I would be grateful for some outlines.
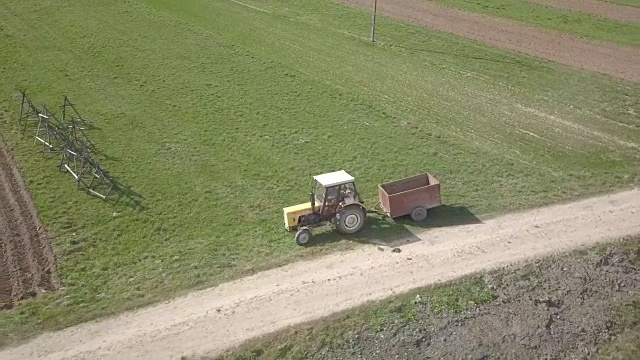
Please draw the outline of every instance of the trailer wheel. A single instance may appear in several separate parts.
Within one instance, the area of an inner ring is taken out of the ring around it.
[[[303,228],[299,230],[298,230],[295,236],[296,243],[301,246],[305,245],[306,244],[311,240],[312,236],[312,235],[311,231],[307,228]]]
[[[412,210],[410,216],[413,221],[418,222],[423,221],[427,216],[427,210],[423,207],[416,207],[416,208]]]
[[[366,217],[365,211],[359,206],[350,206],[340,211],[337,227],[339,231],[343,234],[353,234],[361,230],[364,225]]]

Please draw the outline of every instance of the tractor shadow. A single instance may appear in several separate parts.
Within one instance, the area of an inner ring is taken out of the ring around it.
[[[400,217],[393,219],[375,214],[368,215],[366,226],[358,234],[351,236],[342,235],[330,227],[325,231],[314,234],[314,239],[306,246],[320,246],[345,240],[386,247],[398,247],[424,240],[424,233],[420,239],[415,233],[422,233],[430,229],[479,224],[483,222],[465,206],[451,205],[442,205],[428,211],[428,217],[424,221],[417,223],[411,220],[409,216]]]

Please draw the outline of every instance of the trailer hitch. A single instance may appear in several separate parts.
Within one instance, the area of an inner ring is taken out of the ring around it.
[[[373,207],[365,211],[368,213],[377,214],[377,215],[386,216],[387,214],[383,211],[380,208],[379,210],[380,201],[378,201]]]

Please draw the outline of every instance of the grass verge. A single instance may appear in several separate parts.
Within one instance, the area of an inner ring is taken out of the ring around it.
[[[306,201],[311,175],[343,168],[353,174],[369,204],[376,198],[376,184],[427,170],[442,180],[443,198],[448,205],[422,227],[446,226],[458,223],[460,213],[475,216],[530,207],[608,191],[640,182],[638,85],[492,49],[467,40],[382,18],[378,45],[366,42],[370,15],[325,1],[188,1],[138,0],[94,2],[57,0],[49,1],[0,2],[0,129],[13,147],[43,222],[54,237],[63,289],[0,313],[0,342],[10,343],[46,330],[52,330],[147,304],[197,288],[208,286],[299,259],[355,246],[332,236],[326,245],[300,249],[283,229],[281,207]],[[43,159],[28,134],[22,137],[15,125],[18,107],[14,86],[26,87],[34,101],[55,107],[65,94],[101,128],[88,134],[109,157],[101,160],[106,169],[143,197],[144,211],[122,204],[109,204],[77,192],[68,175],[55,171],[56,159]],[[404,227],[382,225],[351,240],[368,241],[401,235]]]
[[[616,3],[624,5],[628,5],[638,7],[640,7],[640,0],[605,0],[612,3]]]
[[[615,326],[617,335],[611,342],[600,349],[594,358],[599,359],[635,359],[640,358],[640,298],[629,304],[622,307],[618,311],[618,317]]]
[[[552,8],[524,0],[511,1],[507,0],[489,0],[485,1],[463,0],[433,0],[439,3],[451,7],[467,11],[480,13],[538,26],[549,29],[595,40],[634,46],[640,45],[640,24],[623,22],[568,10]]]

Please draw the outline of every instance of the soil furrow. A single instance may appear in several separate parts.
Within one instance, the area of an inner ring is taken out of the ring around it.
[[[15,203],[10,195],[11,189],[8,185],[5,175],[5,171],[0,165],[0,184],[5,185],[0,187],[0,203],[2,203],[2,217],[9,231],[9,238],[5,240],[11,248],[14,259],[17,265],[17,276],[20,280],[21,286],[16,293],[13,294],[14,299],[19,299],[24,297],[25,293],[28,293],[34,284],[32,272],[34,268],[28,250],[24,248],[23,232],[15,213]]]
[[[6,149],[0,149],[0,152],[4,151],[4,156],[13,171],[16,187],[16,193],[21,199],[21,209],[30,223],[31,234],[30,238],[33,244],[34,249],[37,249],[37,261],[41,270],[45,276],[42,276],[44,289],[52,291],[58,288],[60,283],[56,270],[56,264],[52,242],[41,223],[36,209],[26,185],[20,173],[17,168],[10,152]]]
[[[8,225],[9,221],[5,218],[3,209],[0,206],[0,309],[5,308],[10,308],[14,298],[14,294],[20,293],[22,288],[22,283],[16,272],[18,267],[13,252],[11,239],[13,235]],[[2,192],[0,189],[0,205],[4,200],[2,197]]]
[[[13,301],[12,295],[14,291],[12,285],[16,282],[10,277],[11,271],[7,263],[8,258],[4,253],[4,245],[0,243],[0,251],[2,251],[0,258],[0,309],[10,308]]]
[[[17,246],[24,254],[23,264],[28,267],[22,277],[30,279],[25,284],[26,286],[25,291],[34,291],[40,280],[41,276],[36,259],[35,251],[39,249],[33,249],[31,239],[33,232],[27,223],[28,218],[24,215],[25,205],[17,195],[18,191],[17,181],[14,176],[13,169],[12,170],[7,162],[0,163],[0,179],[5,185],[5,200],[9,201],[11,212],[12,222],[20,235],[14,238]],[[6,152],[2,156],[7,159]]]
[[[55,268],[55,263],[52,249],[47,236],[39,231],[41,227],[38,220],[35,209],[19,172],[8,150],[0,146],[0,218],[3,224],[0,228],[0,233],[2,237],[3,263],[0,267],[0,277],[6,285],[2,286],[2,293],[9,293],[9,297],[13,302],[36,295],[43,290],[55,290],[59,284]],[[7,303],[5,307],[12,305]]]
[[[51,248],[47,248],[48,241],[45,235],[38,230],[42,229],[36,216],[36,211],[32,203],[29,198],[29,194],[18,170],[14,165],[10,170],[12,176],[10,180],[14,190],[13,193],[16,204],[17,204],[18,216],[23,229],[23,239],[25,243],[25,247],[29,250],[32,257],[32,262],[34,267],[33,272],[35,276],[35,285],[39,288],[45,290],[52,290],[51,284],[51,280],[47,275],[47,270],[51,264],[51,260],[46,254],[52,254]],[[5,159],[11,157],[5,152]],[[12,161],[7,164],[15,163]]]
[[[378,2],[378,12],[383,15],[403,20],[437,30],[468,38],[490,45],[518,52],[578,68],[633,81],[640,81],[640,48],[619,46],[612,44],[587,41],[571,35],[516,23],[486,15],[471,13],[449,8],[425,0],[393,0]],[[367,11],[371,11],[371,0],[338,0],[344,3]]]

